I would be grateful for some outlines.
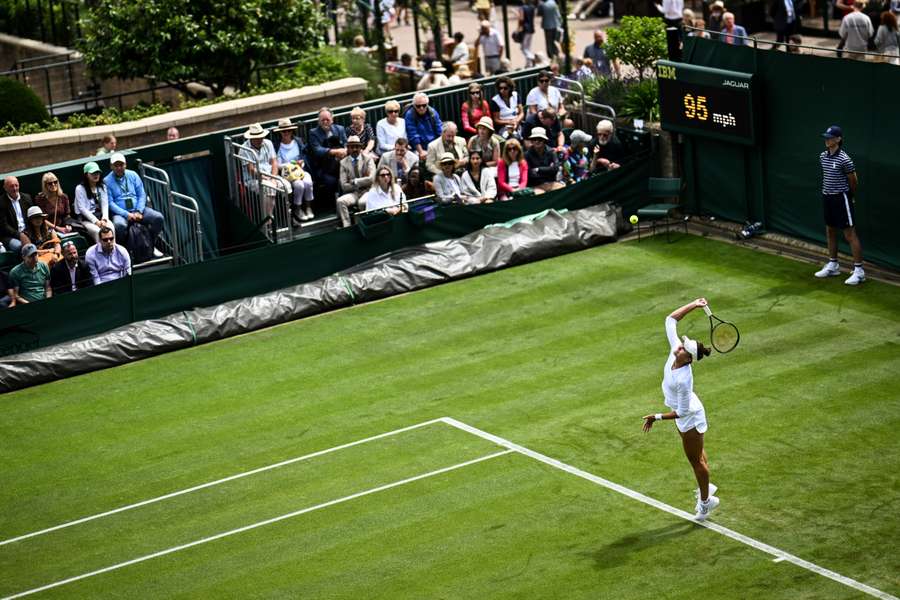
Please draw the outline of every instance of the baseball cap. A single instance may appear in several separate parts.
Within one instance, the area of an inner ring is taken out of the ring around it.
[[[85,164],[82,171],[86,174],[96,173],[102,171],[97,163],[92,161]]]
[[[30,243],[23,246],[21,250],[21,254],[23,258],[28,257],[32,255],[37,253],[37,247],[33,244]]]
[[[828,127],[821,137],[828,138],[843,137],[841,126],[833,125]]]
[[[120,152],[116,152],[111,155],[110,160],[110,165],[120,162],[127,164],[124,154]]]

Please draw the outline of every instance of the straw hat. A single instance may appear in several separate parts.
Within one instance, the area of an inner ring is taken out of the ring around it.
[[[485,116],[480,118],[476,125],[477,126],[482,126],[488,129],[493,132],[494,130],[492,119],[489,117]]]
[[[448,162],[455,163],[456,159],[455,159],[453,154],[449,152],[445,152],[440,155],[439,164],[443,164]]]
[[[27,212],[27,219],[30,219],[35,216],[41,216],[46,217],[47,215],[40,207],[36,206],[30,206]]]
[[[438,61],[434,61],[429,69],[429,72],[434,73],[442,73],[446,72],[446,68]]]
[[[249,128],[243,135],[244,138],[249,140],[252,139],[257,139],[266,137],[268,134],[268,130],[264,129],[259,123],[253,123]]]
[[[532,130],[530,135],[528,139],[542,139],[546,142],[548,139],[545,128],[541,127],[536,127],[532,129]]]
[[[292,130],[296,130],[298,127],[298,125],[292,123],[289,118],[283,118],[278,121],[277,127],[272,130],[274,132],[278,132]]]
[[[472,74],[467,64],[462,63],[457,66],[455,70],[455,74],[460,77],[471,77]]]
[[[347,142],[347,146],[353,145],[357,145],[361,146],[362,144],[361,140],[360,139],[357,135],[352,135],[348,137]]]

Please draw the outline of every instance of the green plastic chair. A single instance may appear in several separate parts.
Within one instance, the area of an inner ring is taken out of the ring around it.
[[[665,226],[667,242],[671,242],[670,231],[670,224],[676,223],[675,214],[680,209],[681,189],[681,178],[648,178],[648,198],[655,199],[675,199],[676,203],[653,203],[638,209],[637,214],[639,221],[637,228],[639,242],[641,237],[641,222],[647,221],[655,234],[656,225],[662,222]],[[687,222],[682,220],[685,232],[687,234]]]

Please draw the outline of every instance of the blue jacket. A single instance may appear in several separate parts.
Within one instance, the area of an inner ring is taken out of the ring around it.
[[[336,124],[332,124],[331,129],[333,139],[329,140],[324,130],[317,126],[309,131],[308,138],[308,147],[307,147],[311,162],[314,167],[319,168],[329,163],[328,158],[328,154],[329,150],[337,148],[346,148],[347,142],[346,130],[343,126]]]
[[[423,118],[417,115],[414,107],[410,107],[405,114],[404,117],[406,128],[406,133],[410,148],[415,151],[418,143],[425,150],[429,143],[441,135],[443,127],[440,117],[435,109],[429,106],[427,113]]]
[[[132,170],[126,169],[121,184],[112,171],[104,177],[104,182],[108,190],[109,202],[109,209],[116,215],[126,218],[130,212],[144,213],[147,199],[143,184],[138,174]],[[126,209],[126,200],[129,196],[132,200],[132,209]]]
[[[730,35],[724,27],[720,33],[720,40],[727,43],[729,39],[733,40],[734,45],[749,45],[749,40],[745,39],[748,35],[744,27],[739,25],[735,25],[733,30]]]

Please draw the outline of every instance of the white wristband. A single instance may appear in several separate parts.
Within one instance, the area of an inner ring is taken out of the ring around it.
[[[663,416],[662,413],[658,413],[654,415],[654,420],[659,421],[663,420]]]

